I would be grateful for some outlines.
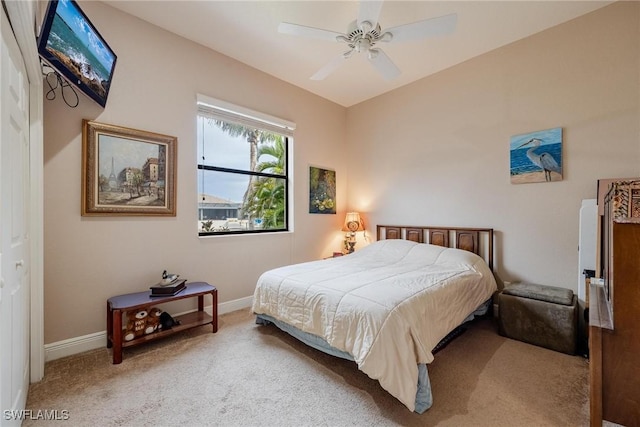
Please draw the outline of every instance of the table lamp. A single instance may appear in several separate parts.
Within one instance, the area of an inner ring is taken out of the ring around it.
[[[348,212],[346,215],[344,225],[341,231],[347,231],[346,238],[346,242],[348,246],[348,253],[354,252],[354,247],[356,243],[356,231],[364,231],[364,224],[358,212]]]

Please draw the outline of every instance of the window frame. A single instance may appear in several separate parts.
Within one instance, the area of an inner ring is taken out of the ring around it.
[[[203,173],[209,171],[268,178],[280,179],[284,180],[285,202],[285,214],[284,227],[276,229],[264,229],[216,231],[201,231],[199,224],[201,220],[199,214],[196,220],[198,224],[198,237],[239,235],[273,233],[285,233],[293,231],[293,222],[290,214],[293,210],[292,185],[291,173],[292,169],[292,154],[293,132],[296,127],[295,123],[223,101],[203,95],[197,94],[197,120],[201,117],[238,124],[248,127],[274,133],[282,136],[284,140],[285,160],[285,170],[283,175],[277,174],[218,166],[204,165],[200,158],[197,159],[197,173]]]

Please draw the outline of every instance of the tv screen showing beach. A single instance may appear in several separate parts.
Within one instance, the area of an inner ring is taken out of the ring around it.
[[[89,96],[101,105],[105,106],[116,61],[116,56],[75,2],[71,0],[51,1],[49,7],[39,42],[39,52],[58,72],[62,74],[73,84],[77,86]]]

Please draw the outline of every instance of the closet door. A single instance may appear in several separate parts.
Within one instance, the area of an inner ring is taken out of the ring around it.
[[[1,200],[0,213],[0,349],[0,407],[3,411],[0,425],[20,425],[20,412],[13,412],[8,416],[4,411],[21,411],[25,406],[29,381],[29,282],[29,220],[29,84],[22,56],[3,9],[0,13],[0,27],[2,38],[0,46],[0,194]]]

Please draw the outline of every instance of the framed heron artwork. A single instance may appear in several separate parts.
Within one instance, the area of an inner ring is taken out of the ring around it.
[[[562,181],[562,128],[553,128],[512,136],[510,142],[510,175],[512,184],[547,182]]]

